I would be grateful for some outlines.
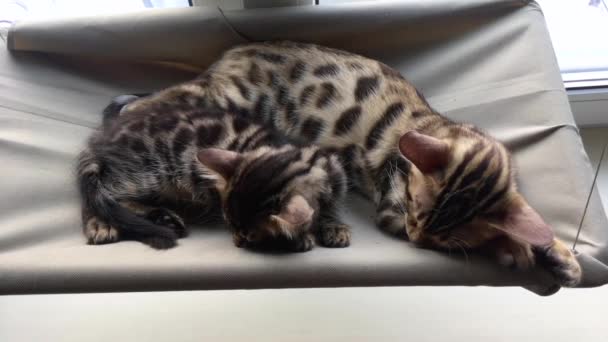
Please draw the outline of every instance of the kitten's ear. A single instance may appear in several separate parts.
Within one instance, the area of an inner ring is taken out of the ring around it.
[[[445,142],[439,139],[413,131],[409,131],[402,136],[399,141],[399,148],[402,154],[419,169],[422,173],[430,173],[446,166],[449,160],[450,153],[449,149],[449,145]]]
[[[294,195],[284,207],[278,215],[272,215],[271,219],[277,223],[284,229],[293,229],[304,226],[311,222],[314,213],[314,209],[309,204],[307,200],[302,195]]]
[[[228,180],[233,176],[235,171],[242,159],[241,154],[232,151],[214,148],[207,148],[199,151],[197,155],[198,160],[205,166],[211,170],[217,173],[226,180]]]
[[[505,210],[499,221],[492,225],[496,228],[515,238],[528,243],[534,246],[543,247],[551,246],[553,243],[554,235],[551,228],[534,209],[529,206],[522,198],[518,198],[510,203]]]

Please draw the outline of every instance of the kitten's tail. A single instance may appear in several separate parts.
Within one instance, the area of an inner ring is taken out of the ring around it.
[[[89,211],[90,215],[95,216],[119,230],[122,238],[137,240],[147,244],[156,249],[167,249],[175,246],[178,236],[172,229],[163,226],[157,225],[135,214],[122,206],[112,197],[111,193],[104,185],[101,178],[102,164],[98,161],[93,152],[87,150],[81,153],[78,163],[78,185],[84,208]]]

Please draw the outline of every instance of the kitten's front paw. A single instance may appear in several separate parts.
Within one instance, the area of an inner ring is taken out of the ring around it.
[[[119,233],[117,229],[113,227],[102,221],[96,217],[91,217],[85,222],[84,233],[87,240],[88,244],[96,244],[94,245],[113,243],[119,241]]]
[[[180,238],[186,237],[188,234],[185,224],[181,217],[174,212],[168,209],[162,208],[158,208],[152,210],[146,214],[146,219],[158,225],[165,226],[171,228],[178,236]]]
[[[320,244],[326,247],[335,247],[339,248],[348,247],[350,244],[351,234],[349,225],[338,223],[336,224],[332,224],[322,228],[319,234]]]
[[[580,283],[582,276],[582,270],[576,258],[570,249],[559,240],[555,239],[553,245],[548,248],[535,250],[540,264],[547,268],[552,274],[561,286],[570,287],[575,287]]]
[[[314,245],[314,239],[312,235],[308,234],[305,234],[298,238],[292,241],[291,250],[295,252],[304,252],[308,251],[312,249]]]
[[[160,250],[169,249],[175,247],[177,244],[176,240],[170,238],[157,236],[156,237],[152,237],[144,238],[140,241],[147,245],[155,249],[162,249]]]
[[[530,245],[518,243],[510,239],[505,238],[495,244],[495,256],[499,264],[506,267],[517,270],[527,270],[532,268],[535,263],[535,257]]]

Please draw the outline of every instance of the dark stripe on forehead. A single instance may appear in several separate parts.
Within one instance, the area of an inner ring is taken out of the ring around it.
[[[324,126],[323,122],[319,119],[313,118],[311,117],[304,121],[301,127],[300,134],[306,141],[310,142],[314,142],[322,133]]]
[[[249,127],[250,123],[248,120],[242,117],[238,116],[237,116],[233,118],[233,129],[236,134],[240,133]]]
[[[328,82],[326,82],[321,84],[321,88],[319,96],[318,96],[316,104],[317,108],[321,109],[325,107],[330,104],[333,99],[336,98],[337,94],[337,90],[335,86]]]
[[[371,149],[375,147],[380,139],[381,139],[386,128],[402,114],[405,108],[404,103],[398,102],[390,105],[385,111],[382,116],[375,124],[370,131],[366,139],[366,148]]]
[[[238,136],[235,136],[230,143],[226,148],[228,150],[232,151],[236,151],[239,143],[240,142],[238,138]]]
[[[503,188],[497,191],[491,196],[488,198],[486,202],[482,204],[479,208],[479,212],[484,212],[488,210],[497,203],[501,200],[505,198],[504,197],[507,193],[510,187],[510,183],[507,183]]]
[[[258,139],[262,136],[267,134],[263,128],[258,128],[247,137],[243,142],[238,150],[240,152],[244,152],[248,150],[251,146],[252,142]],[[238,138],[234,140],[242,140]]]
[[[492,192],[496,186],[502,170],[497,168],[491,175],[485,178],[474,199],[474,204],[469,206],[470,210],[465,214],[463,213],[462,215],[465,221],[469,219],[482,212],[480,209],[484,208],[485,204],[489,198],[487,198]]]
[[[314,69],[313,74],[318,77],[325,77],[334,76],[338,74],[340,70],[338,66],[337,65],[333,63],[328,63],[330,64],[323,65],[318,67]]]
[[[212,123],[214,124],[203,125],[198,127],[196,132],[197,140],[197,146],[202,147],[212,147],[216,145],[224,137],[225,133],[222,125],[218,123]]]
[[[427,222],[432,222],[435,218],[439,212],[440,207],[444,201],[447,196],[455,190],[454,186],[456,182],[462,174],[462,173],[474,157],[483,149],[484,145],[480,140],[467,152],[465,154],[462,160],[458,165],[455,170],[448,178],[446,184],[438,196],[436,200],[433,208],[431,212],[433,213]]]
[[[357,123],[358,120],[361,115],[361,108],[359,105],[355,105],[342,113],[337,121],[336,121],[333,134],[339,136],[343,135],[349,132],[353,126]]]
[[[461,189],[471,186],[475,181],[481,181],[483,176],[487,170],[489,166],[494,155],[492,148],[491,150],[486,153],[478,163],[476,167],[462,178],[461,182],[456,186]]]
[[[301,159],[301,150],[290,150],[285,152],[272,154],[268,156],[264,156],[252,161],[250,164],[246,165],[244,170],[237,175],[238,179],[235,181],[235,185],[243,186],[241,188],[250,191],[249,195],[255,196],[256,194],[261,195],[267,192],[276,191],[276,188],[280,188],[284,186],[285,182],[293,177],[298,175],[298,171],[287,174],[285,172],[291,164]],[[234,190],[237,191],[236,187]]]
[[[498,149],[493,148],[496,159],[496,163],[493,169],[493,171],[490,175],[486,177],[483,184],[480,188],[477,195],[477,200],[480,202],[484,200],[494,191],[499,180],[501,176],[505,171],[501,156],[502,155],[498,154]]]
[[[354,94],[356,102],[360,102],[364,100],[371,95],[377,90],[379,85],[379,81],[378,77],[375,76],[371,77],[362,77],[358,79]]]
[[[484,145],[480,140],[468,151],[465,154],[463,158],[460,163],[448,178],[448,182],[446,184],[442,193],[444,195],[449,192],[451,192],[453,187],[455,183],[462,174],[465,169],[474,157],[483,149]]]

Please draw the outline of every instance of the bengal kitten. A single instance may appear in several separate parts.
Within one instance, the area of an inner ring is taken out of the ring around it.
[[[530,268],[537,260],[544,260],[561,285],[574,286],[581,280],[581,269],[575,257],[563,243],[554,237],[551,229],[536,211],[529,206],[516,187],[510,154],[503,145],[473,126],[454,122],[442,116],[431,107],[420,92],[397,71],[380,62],[347,52],[316,45],[290,42],[242,44],[229,50],[203,74],[195,80],[163,90],[129,105],[126,110],[141,110],[167,101],[193,107],[211,104],[280,129],[288,135],[333,148],[356,146],[365,152],[357,163],[363,193],[372,194],[377,207],[376,223],[384,230],[397,235],[406,236],[413,242],[440,249],[448,249],[460,246],[474,249],[485,247],[504,265],[520,269]]]
[[[177,238],[186,235],[185,221],[196,223],[209,219],[220,204],[224,218],[232,229],[234,242],[238,247],[277,247],[297,251],[307,251],[313,247],[313,233],[324,247],[347,247],[351,241],[349,227],[340,221],[335,211],[346,191],[347,182],[340,156],[336,151],[291,142],[276,131],[234,114],[207,109],[177,108],[163,103],[117,116],[122,104],[136,97],[118,97],[106,110],[103,125],[91,138],[86,149],[79,157],[78,178],[83,204],[84,232],[90,244],[103,244],[125,239],[139,240],[155,248],[163,249],[173,247]]]

